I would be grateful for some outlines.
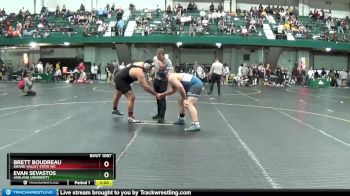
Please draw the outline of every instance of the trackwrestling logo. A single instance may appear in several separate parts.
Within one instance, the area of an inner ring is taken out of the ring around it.
[[[56,196],[57,194],[57,189],[2,189],[2,195],[11,196],[43,196],[41,195],[48,196]]]

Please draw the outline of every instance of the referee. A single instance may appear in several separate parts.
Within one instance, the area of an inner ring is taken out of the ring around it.
[[[165,52],[163,48],[158,48],[160,49],[157,49],[156,55],[153,59],[154,69],[155,72],[154,87],[155,92],[159,93],[163,93],[167,91],[168,83],[167,79],[161,78],[158,74],[158,72],[164,70],[168,70],[173,73],[173,69],[172,62],[167,58],[165,58]],[[166,101],[165,97],[160,98],[162,99],[157,100],[157,115],[153,116],[153,120],[158,120],[158,123],[163,123],[166,121],[164,120],[166,109]]]
[[[220,63],[218,58],[217,57],[215,61],[212,65],[210,71],[211,82],[210,86],[210,90],[208,94],[212,94],[213,90],[213,87],[215,82],[217,83],[218,93],[219,97],[221,94],[221,88],[220,90],[221,84],[221,80],[224,72],[224,67],[222,63],[221,62]]]

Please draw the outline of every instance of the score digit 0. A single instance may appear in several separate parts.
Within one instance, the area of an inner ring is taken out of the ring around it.
[[[109,176],[109,172],[105,172],[104,175],[105,178],[108,178]]]
[[[109,167],[109,162],[107,161],[105,161],[104,164],[105,167]]]

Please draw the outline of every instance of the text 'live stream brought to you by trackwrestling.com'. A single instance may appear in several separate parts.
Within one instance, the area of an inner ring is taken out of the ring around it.
[[[17,188],[19,189],[3,189],[1,192],[3,196],[17,196],[21,195],[21,196],[25,195],[34,196],[40,195],[51,196],[99,196],[97,195],[106,196],[141,196],[139,195],[146,196],[156,195],[177,196],[187,196],[192,195],[192,191],[186,190],[143,190],[142,189],[134,190],[106,189],[23,189]]]

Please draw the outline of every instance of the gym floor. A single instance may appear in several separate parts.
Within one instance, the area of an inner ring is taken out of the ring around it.
[[[128,124],[125,116],[111,115],[113,87],[105,83],[74,85],[64,83],[34,84],[34,90],[38,92],[36,97],[23,97],[16,87],[16,83],[0,83],[0,187],[8,187],[9,183],[6,179],[6,154],[20,152],[32,153],[41,152],[67,153],[74,152],[111,152],[117,155],[115,188],[208,189],[315,189],[324,188],[345,189],[350,187],[350,89],[313,89],[298,87],[283,88],[275,87],[223,87],[222,96],[218,98],[215,86],[213,95],[209,96],[203,91],[197,107],[202,130],[198,132],[184,133],[184,126],[176,126],[171,124],[178,116],[177,94],[169,98],[165,124],[159,125],[151,119],[156,110],[155,98],[145,93],[137,84],[133,85],[136,95],[135,117],[144,121],[140,124]],[[124,97],[119,107],[122,112],[127,113]],[[191,123],[187,113],[186,120],[187,126]]]

